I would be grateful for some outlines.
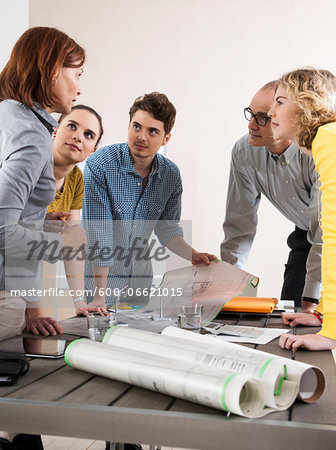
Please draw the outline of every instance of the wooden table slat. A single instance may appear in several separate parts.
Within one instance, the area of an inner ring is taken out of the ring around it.
[[[54,372],[48,376],[34,382],[29,385],[17,390],[9,395],[8,398],[50,401],[54,401],[62,397],[67,393],[71,391],[90,379],[93,378],[93,374],[73,369],[68,366],[66,366],[58,371]]]
[[[114,403],[118,398],[126,393],[132,387],[125,383],[102,377],[96,376],[69,393],[62,396],[59,400],[60,401],[68,403],[83,403],[93,405],[102,405],[107,406]]]
[[[132,386],[132,388],[128,391],[117,401],[112,405],[115,407],[127,407],[148,409],[159,410],[164,410],[172,403],[173,397],[149,390],[144,389],[136,386]]]
[[[18,383],[10,386],[0,386],[0,397],[5,397],[14,392],[20,390],[26,386],[30,385],[36,381],[40,380],[56,371],[65,366],[65,362],[63,358],[54,360],[55,359],[36,358],[30,361],[30,368],[27,374],[23,376],[19,379]]]

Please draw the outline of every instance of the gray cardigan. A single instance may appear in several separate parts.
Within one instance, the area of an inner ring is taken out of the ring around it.
[[[33,246],[44,241],[48,244],[55,241],[60,249],[61,239],[58,234],[43,232],[43,223],[47,207],[54,198],[56,188],[53,172],[52,149],[52,141],[48,130],[28,107],[14,100],[6,100],[0,103],[0,255],[1,262],[0,273],[0,290],[10,291],[12,289],[22,290],[21,295],[25,300],[32,301],[38,299],[31,290],[40,288],[41,278],[41,259],[47,260],[50,255],[50,249],[44,252],[32,252]],[[53,126],[57,126],[57,122],[44,110],[37,105],[34,109]]]

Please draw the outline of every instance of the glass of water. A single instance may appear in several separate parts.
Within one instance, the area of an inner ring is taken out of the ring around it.
[[[184,304],[178,305],[177,309],[178,319],[178,327],[187,330],[199,333],[201,328],[201,322],[203,305],[195,303],[196,304]]]
[[[87,316],[88,331],[90,339],[98,341],[102,341],[104,336],[110,327],[117,325],[117,318],[115,313],[111,312],[107,315],[102,316],[98,314],[92,313]]]

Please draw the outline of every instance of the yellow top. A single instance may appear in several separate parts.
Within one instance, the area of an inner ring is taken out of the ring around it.
[[[84,191],[84,186],[83,175],[80,169],[76,165],[73,169],[65,178],[62,191],[57,190],[55,198],[49,206],[47,212],[57,211],[58,212],[68,212],[73,209],[74,210],[82,209],[82,203]]]
[[[322,329],[319,334],[332,339],[336,339],[336,123],[334,122],[320,127],[312,144],[312,152],[315,165],[320,177],[322,198],[321,215],[321,223],[323,235],[322,258],[321,264],[322,280],[322,297],[318,309],[323,315],[323,322]]]

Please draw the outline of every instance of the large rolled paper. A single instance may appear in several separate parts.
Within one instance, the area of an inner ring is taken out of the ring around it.
[[[296,399],[298,392],[298,381],[287,380],[287,365],[282,361],[268,354],[245,353],[244,347],[234,344],[219,349],[209,345],[209,339],[211,344],[215,342],[213,338],[209,338],[204,341],[204,336],[197,335],[197,346],[193,341],[181,339],[184,333],[179,337],[155,333],[131,328],[113,327],[105,335],[103,342],[120,348],[131,349],[155,355],[162,355],[185,362],[196,364],[201,364],[210,368],[216,368],[224,373],[231,372],[239,373],[253,378],[262,380],[265,405],[273,410],[282,410],[288,408]],[[168,327],[174,330],[181,330],[174,327]],[[195,333],[187,332],[193,336]]]
[[[86,339],[81,339],[71,343],[66,349],[65,360],[69,366],[98,375],[128,383],[176,397],[251,418],[264,416],[268,411],[264,406],[263,386],[260,380],[256,380],[246,375],[220,370],[161,356],[118,347]]]
[[[298,398],[305,402],[310,403],[317,401],[323,393],[325,388],[325,377],[323,372],[320,368],[308,364],[278,356],[274,356],[275,359],[285,365],[287,370],[287,380],[297,383],[298,387]],[[257,359],[258,356],[271,357],[268,353],[246,347],[241,347],[236,344],[218,340],[204,335],[198,335],[194,333],[174,327],[168,327],[162,331],[162,335],[180,338],[194,344],[198,348],[202,345],[210,351],[215,353],[219,352],[220,354],[227,349],[231,349],[236,352],[239,346],[239,354],[243,357],[250,358],[253,354]]]

